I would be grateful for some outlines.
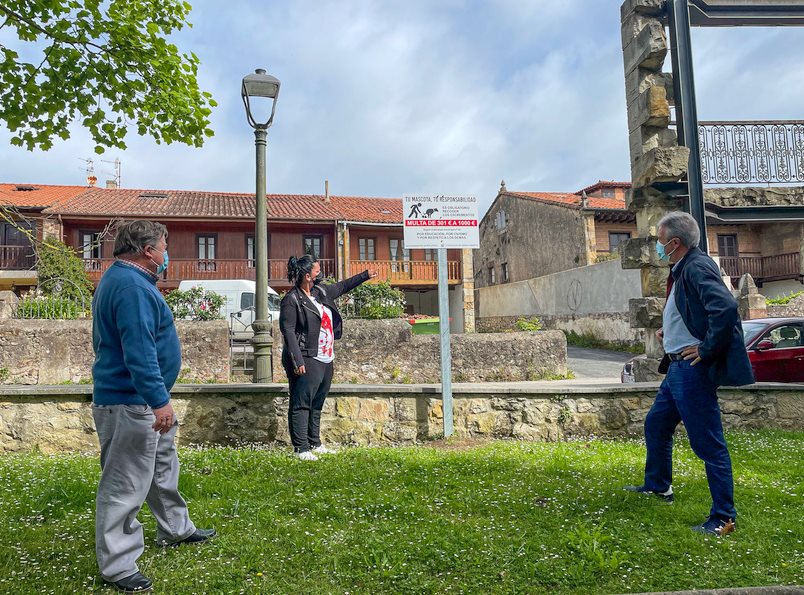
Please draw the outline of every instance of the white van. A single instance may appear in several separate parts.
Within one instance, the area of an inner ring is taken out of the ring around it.
[[[180,282],[178,289],[183,292],[195,287],[200,287],[207,291],[211,291],[225,297],[226,301],[222,309],[222,313],[229,324],[234,340],[247,340],[254,334],[251,325],[255,318],[255,302],[256,282],[252,280],[185,280]],[[268,290],[268,304],[270,321],[279,320],[280,297],[269,285]]]

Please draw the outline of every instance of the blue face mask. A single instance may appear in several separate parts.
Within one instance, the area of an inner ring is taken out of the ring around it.
[[[163,259],[163,263],[157,265],[156,273],[155,273],[158,277],[167,270],[169,262],[169,258],[167,249],[162,252]],[[153,264],[158,264],[152,259],[150,260],[155,263]]]
[[[658,239],[656,243],[656,248],[657,254],[661,260],[667,261],[676,249],[675,249],[668,254],[665,250],[665,246],[672,241],[672,237],[666,244],[662,244]]]

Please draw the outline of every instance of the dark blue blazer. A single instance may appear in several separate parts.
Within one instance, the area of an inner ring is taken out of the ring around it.
[[[682,318],[690,333],[701,342],[699,353],[702,360],[698,365],[705,366],[709,377],[715,386],[739,386],[754,383],[752,368],[745,348],[743,332],[736,301],[722,281],[719,268],[710,257],[697,248],[692,248],[673,270],[675,303]],[[666,373],[670,360],[666,355],[659,368],[660,373]]]

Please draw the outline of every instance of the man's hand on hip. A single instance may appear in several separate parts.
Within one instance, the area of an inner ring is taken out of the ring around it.
[[[681,352],[681,354],[684,358],[684,360],[694,360],[691,362],[691,366],[695,366],[697,364],[702,361],[699,353],[699,349],[697,345],[684,348]]]
[[[156,422],[152,425],[153,429],[161,434],[164,434],[169,431],[174,424],[175,418],[175,414],[172,405],[169,401],[165,406],[153,410],[153,412],[156,417]]]

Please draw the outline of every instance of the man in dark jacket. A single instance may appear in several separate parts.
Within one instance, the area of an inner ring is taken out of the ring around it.
[[[693,452],[704,461],[713,503],[708,518],[692,529],[701,533],[720,535],[733,531],[736,512],[734,505],[732,466],[723,431],[716,389],[722,385],[738,386],[754,383],[753,373],[746,350],[736,301],[723,283],[719,268],[710,257],[698,249],[700,234],[696,221],[686,212],[673,212],[664,217],[658,226],[657,254],[672,265],[668,281],[667,300],[663,315],[663,327],[656,333],[666,352],[658,370],[667,375],[645,420],[647,451],[644,485],[626,486],[626,490],[653,494],[668,502],[673,502],[672,477],[672,457],[673,435],[678,424],[683,420]]]

